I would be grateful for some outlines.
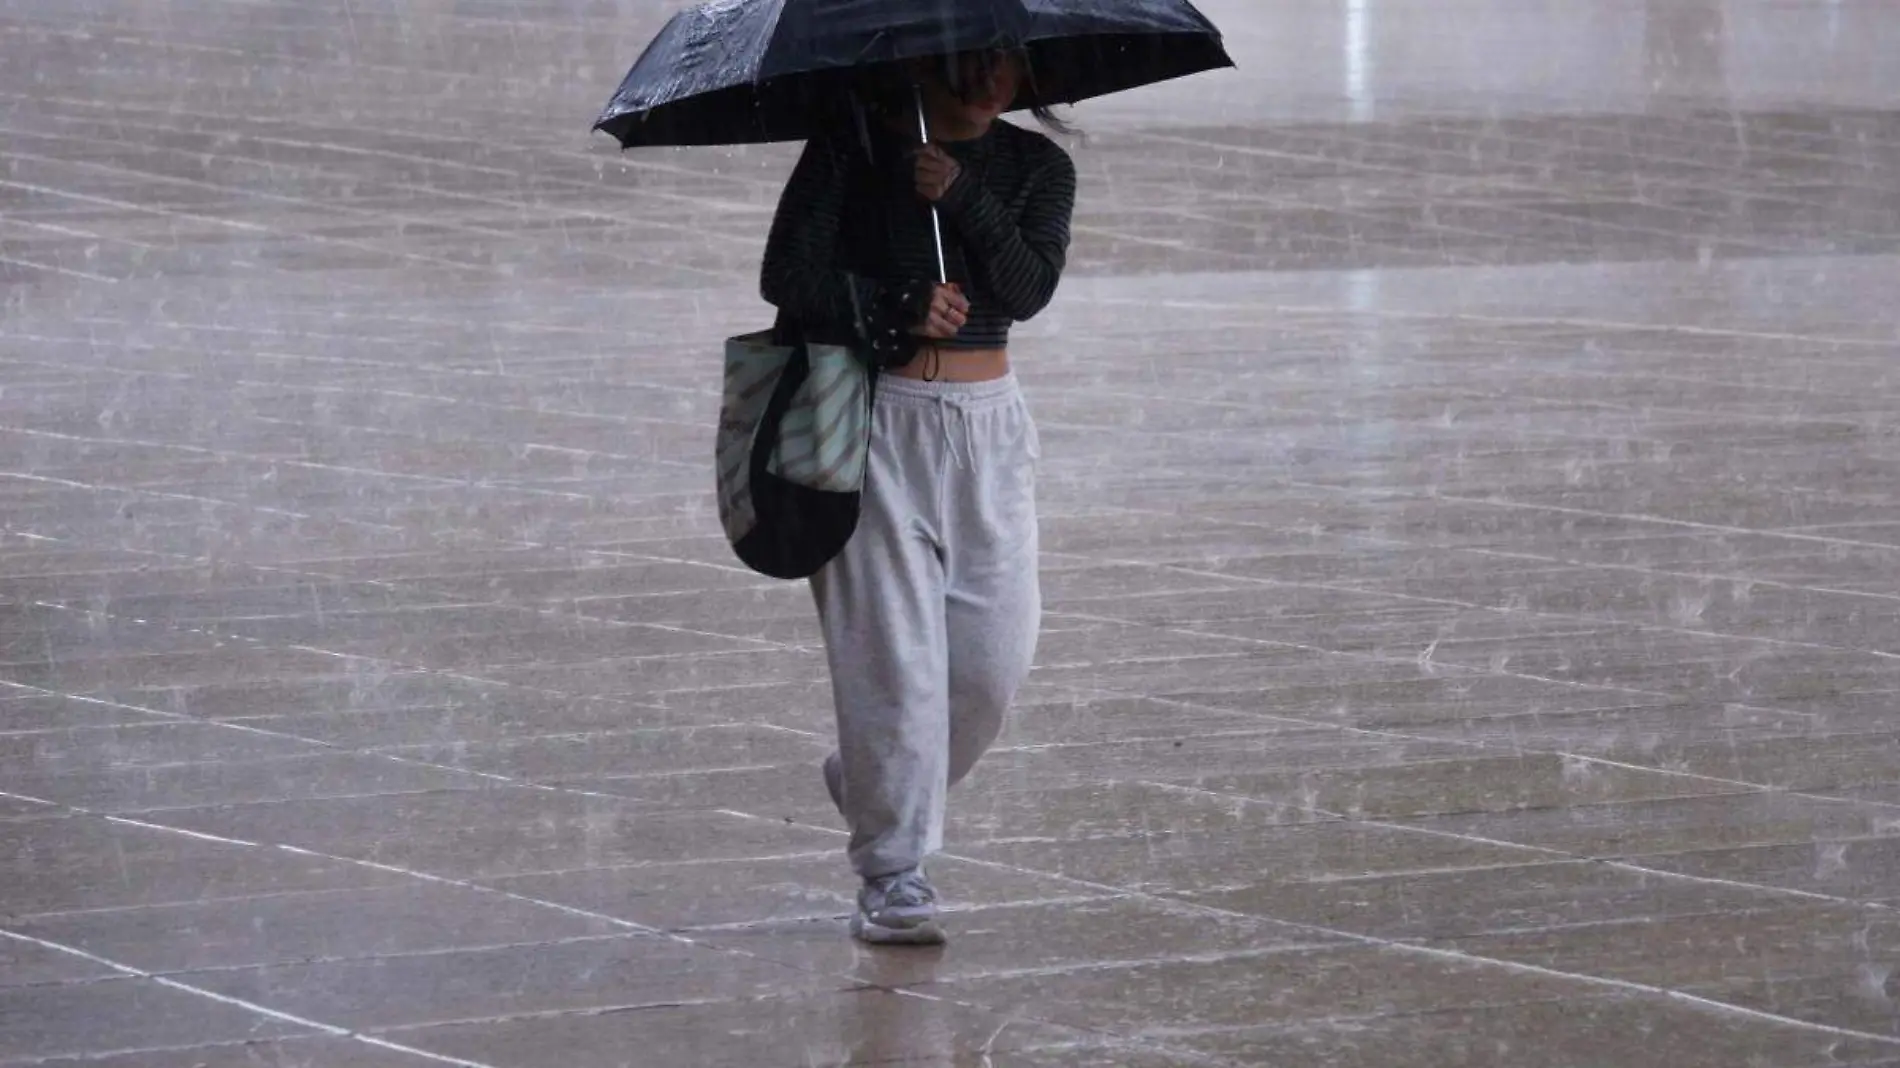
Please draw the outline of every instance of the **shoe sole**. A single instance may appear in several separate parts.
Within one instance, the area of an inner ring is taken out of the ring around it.
[[[935,919],[922,920],[915,924],[901,927],[886,926],[874,923],[861,914],[853,917],[850,929],[853,937],[868,944],[879,945],[937,946],[946,944],[947,936]]]

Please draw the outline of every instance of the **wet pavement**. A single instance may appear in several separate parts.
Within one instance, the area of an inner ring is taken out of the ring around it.
[[[1900,1065],[1900,95],[1900,8],[1755,0],[1217,0],[1240,69],[1079,109],[1082,193],[1072,271],[1054,308],[1020,331],[1016,359],[1043,430],[1047,626],[1033,682],[1001,748],[957,798],[938,880],[956,908],[945,952],[869,952],[844,937],[852,884],[816,767],[827,748],[828,691],[807,593],[741,570],[720,538],[709,490],[720,337],[764,324],[755,269],[789,147],[620,154],[585,128],[668,7],[657,0],[85,0],[0,0],[0,1065],[193,1066],[1437,1065]]]

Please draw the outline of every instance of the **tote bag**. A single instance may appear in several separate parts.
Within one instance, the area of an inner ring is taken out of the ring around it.
[[[850,348],[827,344],[776,342],[770,330],[726,340],[723,393],[716,445],[718,509],[725,533],[742,563],[759,573],[781,579],[808,578],[838,554],[856,529],[867,464],[876,376]]]

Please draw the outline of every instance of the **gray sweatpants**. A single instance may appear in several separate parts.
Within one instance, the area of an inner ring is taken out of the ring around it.
[[[849,858],[861,876],[874,877],[910,869],[941,848],[946,796],[992,744],[1033,659],[1041,610],[1034,484],[1038,437],[1014,376],[980,383],[929,383],[887,375],[879,379],[861,524],[842,553],[812,579],[832,677],[838,727],[843,812],[851,831]]]

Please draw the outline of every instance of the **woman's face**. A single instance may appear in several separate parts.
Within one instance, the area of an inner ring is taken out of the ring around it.
[[[1012,53],[968,54],[957,58],[957,85],[944,87],[950,90],[944,103],[973,123],[986,124],[1007,112],[1017,96],[1022,80],[1021,61]]]

